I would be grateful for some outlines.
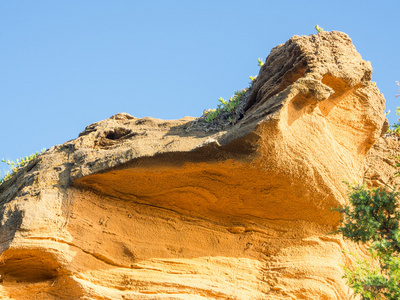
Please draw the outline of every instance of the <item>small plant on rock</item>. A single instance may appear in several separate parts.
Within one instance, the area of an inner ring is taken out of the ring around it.
[[[230,124],[234,120],[232,115],[238,107],[240,102],[242,98],[248,91],[251,86],[254,82],[258,76],[252,76],[252,75],[248,77],[251,79],[250,86],[244,89],[235,91],[234,95],[228,100],[223,99],[225,98],[220,97],[218,106],[216,109],[212,109],[204,110],[202,117],[206,123],[210,123],[217,119],[222,114],[221,118],[229,121]],[[260,58],[258,58],[258,66],[261,67],[264,65],[264,61]]]
[[[217,108],[219,109],[209,109],[204,111],[203,114],[204,118],[207,123],[209,123],[216,119],[220,112],[221,111],[219,107]]]
[[[38,151],[33,154],[30,155],[16,160],[15,162],[13,161],[2,159],[1,162],[6,163],[11,169],[11,173],[7,172],[4,177],[0,179],[0,184],[1,184],[11,178],[18,170],[26,165],[31,161],[41,154],[45,152],[45,149],[41,149],[40,154]]]
[[[393,133],[397,135],[400,133],[400,118],[399,118],[397,123],[394,124],[390,126],[393,129],[388,129],[388,133]],[[396,111],[396,115],[400,116],[400,107],[397,107]]]
[[[315,27],[315,28],[318,32],[319,33],[323,32],[325,30],[322,28],[317,24]]]
[[[400,133],[400,117],[397,122],[389,127],[392,127],[388,129],[387,133],[392,134],[399,135]],[[396,115],[400,116],[400,107],[397,107],[396,110]],[[396,83],[398,85],[400,89],[400,83],[397,80]],[[396,97],[400,97],[400,94],[397,94]],[[398,92],[400,92],[400,90],[399,88]]]
[[[251,81],[252,82],[258,77],[256,76],[253,77],[251,74],[249,77],[249,78]]]
[[[220,104],[218,105],[217,109],[209,109],[204,111],[203,114],[204,120],[208,123],[209,123],[216,119],[222,112],[226,112],[230,114],[237,108],[240,102],[242,96],[246,93],[248,89],[243,89],[241,90],[235,91],[234,95],[228,100],[223,99],[225,98],[220,97],[219,100]],[[228,115],[228,121],[229,119],[231,123],[232,117],[231,119]]]

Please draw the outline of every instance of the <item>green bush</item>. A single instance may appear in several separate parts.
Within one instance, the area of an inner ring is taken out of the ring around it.
[[[364,299],[383,299],[396,300],[400,299],[400,235],[399,226],[400,216],[398,191],[387,186],[369,190],[363,185],[349,186],[350,191],[349,196],[350,205],[332,209],[342,214],[341,227],[340,225],[334,233],[341,233],[346,239],[366,244],[369,252],[371,256],[370,260],[357,259],[350,267],[344,267],[345,273],[345,277],[349,286],[359,295]]]

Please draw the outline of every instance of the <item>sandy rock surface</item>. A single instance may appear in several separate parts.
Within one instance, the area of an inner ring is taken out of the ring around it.
[[[296,36],[272,50],[260,72],[245,105],[245,112],[235,124],[218,131],[189,130],[196,119],[190,117],[169,121],[150,118],[139,119],[124,113],[88,126],[76,139],[49,149],[0,186],[0,298],[5,299],[349,299],[351,292],[345,284],[341,265],[349,264],[350,259],[342,250],[363,253],[364,249],[328,233],[335,229],[339,221],[339,215],[330,211],[331,207],[346,203],[346,186],[342,180],[360,182],[365,178],[371,187],[387,182],[394,184],[392,155],[399,152],[399,141],[381,137],[384,124],[384,97],[371,81],[372,66],[363,60],[346,34],[338,32],[323,32],[312,36]]]

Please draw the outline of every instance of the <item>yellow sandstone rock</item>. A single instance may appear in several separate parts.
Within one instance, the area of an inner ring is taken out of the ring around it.
[[[0,298],[5,299],[349,299],[351,292],[345,284],[341,264],[349,264],[350,258],[341,250],[350,250],[363,254],[363,249],[335,235],[326,235],[339,225],[339,215],[330,211],[331,207],[345,203],[347,190],[343,180],[361,182],[365,176],[372,187],[388,179],[393,167],[385,154],[398,150],[398,142],[381,138],[384,122],[384,97],[371,81],[372,68],[357,52],[348,36],[339,32],[323,32],[316,35],[295,37],[273,49],[262,67],[250,93],[241,118],[233,125],[217,131],[188,130],[196,119],[188,117],[179,120],[167,121],[150,118],[137,119],[127,114],[118,114],[108,119],[88,126],[77,139],[51,148],[0,186]]]

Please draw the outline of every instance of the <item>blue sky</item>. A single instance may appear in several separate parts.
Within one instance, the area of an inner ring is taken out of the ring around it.
[[[373,77],[387,101],[387,108],[393,112],[388,116],[391,123],[396,121],[395,109],[400,99],[395,97],[398,89],[394,81],[400,80],[400,0],[372,1],[297,1],[248,1],[222,0],[182,1],[87,0],[83,1],[25,0],[1,0],[0,6],[0,118],[2,127],[0,143],[0,158],[15,159],[75,138],[87,125],[107,118],[119,112],[126,112],[136,117],[148,116],[165,119],[176,119],[185,116],[200,116],[205,108],[216,107],[219,97],[229,98],[234,91],[248,86],[248,76],[258,74],[257,58],[266,58],[273,47],[284,42],[294,35],[308,35],[316,33],[314,27],[317,23],[326,30],[339,30],[347,33],[364,59],[371,61],[374,70]],[[6,168],[0,165],[1,176]]]

